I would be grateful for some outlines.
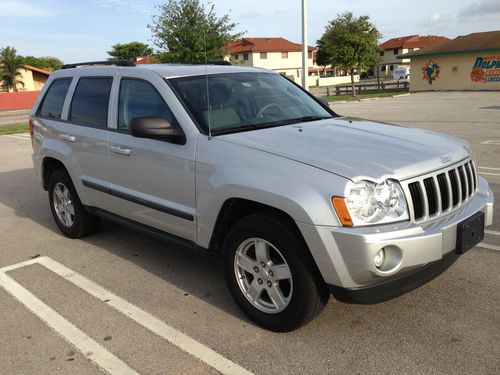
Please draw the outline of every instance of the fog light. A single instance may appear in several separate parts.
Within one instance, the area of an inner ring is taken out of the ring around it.
[[[383,248],[379,250],[374,257],[374,263],[377,268],[381,268],[384,263],[385,259],[385,252]]]

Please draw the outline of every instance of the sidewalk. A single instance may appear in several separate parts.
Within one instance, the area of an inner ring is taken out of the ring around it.
[[[31,110],[29,109],[25,109],[23,110],[1,111],[0,112],[0,126],[5,125],[18,124],[23,123],[27,123],[29,120],[29,114]]]

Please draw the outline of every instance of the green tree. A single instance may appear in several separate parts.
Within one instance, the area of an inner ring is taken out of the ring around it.
[[[111,50],[107,52],[109,56],[112,56],[107,60],[116,61],[131,61],[138,57],[149,56],[153,54],[153,49],[147,45],[147,44],[135,41],[135,42],[126,43],[122,44],[119,43],[111,46]]]
[[[219,18],[215,13],[214,4],[210,2],[207,8],[197,0],[169,0],[168,2],[157,7],[159,14],[152,17],[152,25],[148,25],[153,35],[155,45],[163,52],[168,52],[162,55],[161,59],[167,62],[179,62],[186,63],[222,60],[226,54],[226,47],[227,43],[240,37],[243,33],[235,33],[234,29],[238,25],[230,20],[229,15],[225,15]]]
[[[20,85],[24,87],[24,82],[18,79],[22,74],[18,71],[24,67],[24,60],[21,56],[17,55],[17,52],[15,48],[7,46],[7,47],[0,49],[0,81],[3,88],[8,90],[13,89],[14,93],[18,91],[17,86]]]
[[[49,71],[59,70],[64,63],[58,58],[49,56],[43,57],[25,56],[24,59],[25,65],[29,65],[37,68],[42,69]]]
[[[325,31],[318,43],[318,53],[323,59],[334,67],[338,67],[346,70],[350,72],[353,97],[355,96],[354,75],[354,70],[368,69],[376,66],[380,58],[379,55],[378,40],[382,37],[377,29],[370,21],[369,16],[361,16],[357,18],[350,12],[346,12],[339,15],[326,26]]]

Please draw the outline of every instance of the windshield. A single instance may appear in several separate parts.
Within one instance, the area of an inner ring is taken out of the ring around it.
[[[179,97],[195,118],[204,133],[208,133],[209,124],[213,135],[289,124],[307,121],[311,121],[333,117],[332,113],[327,110],[301,89],[284,77],[278,74],[268,73],[227,73],[207,76],[203,75],[170,79],[169,81]],[[210,106],[207,105],[207,86],[208,86]]]

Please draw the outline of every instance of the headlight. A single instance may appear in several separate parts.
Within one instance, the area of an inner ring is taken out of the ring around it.
[[[344,199],[345,209],[349,214],[351,221],[351,225],[357,226],[373,224],[377,224],[408,220],[409,218],[405,196],[400,185],[397,181],[390,179],[378,184],[368,181],[362,181],[352,185],[348,190]],[[338,207],[340,202],[336,196],[333,202],[337,213],[341,212]],[[345,211],[344,214],[339,216],[344,225],[347,225],[342,218],[346,216]]]

